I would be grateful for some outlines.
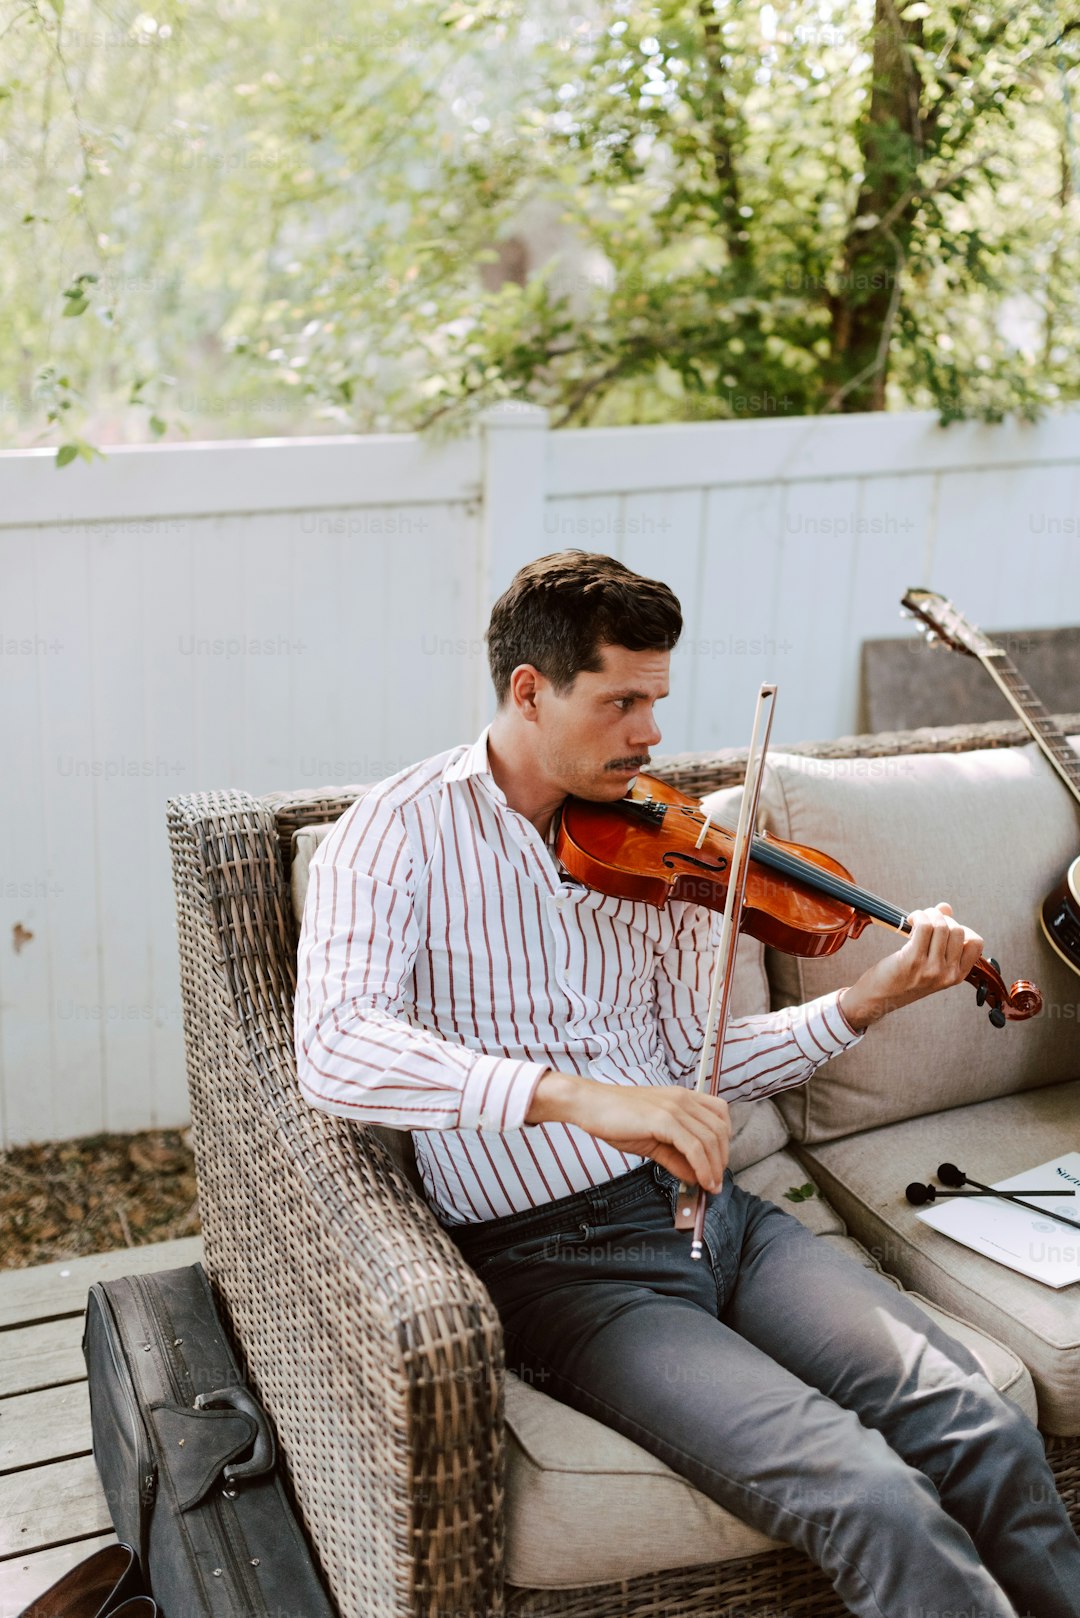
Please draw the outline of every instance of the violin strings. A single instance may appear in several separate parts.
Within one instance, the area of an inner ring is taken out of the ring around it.
[[[763,839],[755,839],[753,854],[759,862],[794,877],[812,887],[854,907],[891,926],[899,928],[906,919],[906,913],[891,905],[870,892],[784,850],[777,849]]]
[[[825,894],[864,912],[891,927],[902,928],[907,914],[870,892],[755,835],[752,844],[752,857],[759,862],[796,879]],[[735,835],[727,828],[721,828],[730,836]]]

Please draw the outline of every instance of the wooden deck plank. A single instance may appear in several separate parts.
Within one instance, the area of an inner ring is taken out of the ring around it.
[[[0,1477],[0,1558],[37,1551],[78,1538],[109,1531],[113,1525],[93,1457],[88,1454],[42,1466],[32,1467]]]
[[[191,1264],[203,1258],[202,1236],[181,1239],[56,1261],[46,1265],[0,1272],[0,1329],[51,1319],[63,1314],[84,1313],[88,1288],[95,1281]]]
[[[24,1327],[12,1327],[0,1336],[0,1398],[85,1379],[86,1368],[81,1346],[83,1318],[82,1313]]]
[[[111,1532],[32,1553],[24,1553],[0,1562],[0,1618],[17,1618],[33,1600],[45,1592],[64,1574],[103,1546],[116,1543],[116,1534]]]
[[[89,1450],[91,1432],[88,1382],[84,1380],[64,1386],[14,1395],[3,1402],[0,1418],[0,1473],[70,1457]]]

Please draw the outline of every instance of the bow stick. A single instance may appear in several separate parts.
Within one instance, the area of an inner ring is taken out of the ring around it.
[[[721,934],[714,959],[709,1007],[699,1061],[696,1089],[716,1096],[727,1025],[738,935],[750,861],[752,827],[756,824],[759,800],[775,705],[776,685],[761,685],[758,695],[747,762],[744,788],[731,859],[731,870],[723,914]],[[692,1230],[691,1258],[701,1258],[706,1201],[702,1187],[680,1180],[675,1209],[675,1228]],[[711,823],[711,811],[704,821],[695,847],[700,848]],[[758,738],[766,705],[767,713],[764,737],[758,751]],[[712,1053],[711,1071],[707,1074],[710,1049]]]

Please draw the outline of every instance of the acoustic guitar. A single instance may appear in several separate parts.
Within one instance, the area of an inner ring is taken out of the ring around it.
[[[902,597],[902,605],[948,648],[978,658],[1076,800],[1080,805],[1080,757],[1002,647],[966,620],[949,600],[934,592],[912,588]],[[1079,855],[1043,902],[1039,914],[1040,924],[1050,946],[1075,971],[1080,973],[1080,859]]]

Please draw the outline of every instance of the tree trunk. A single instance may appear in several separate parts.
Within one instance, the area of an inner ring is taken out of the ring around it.
[[[832,319],[831,366],[832,395],[826,406],[845,411],[884,410],[890,338],[899,303],[900,285],[917,204],[919,169],[923,154],[920,78],[907,47],[922,42],[922,20],[901,21],[894,0],[875,0],[871,103],[857,129],[864,176],[845,244],[841,285],[828,301]]]

